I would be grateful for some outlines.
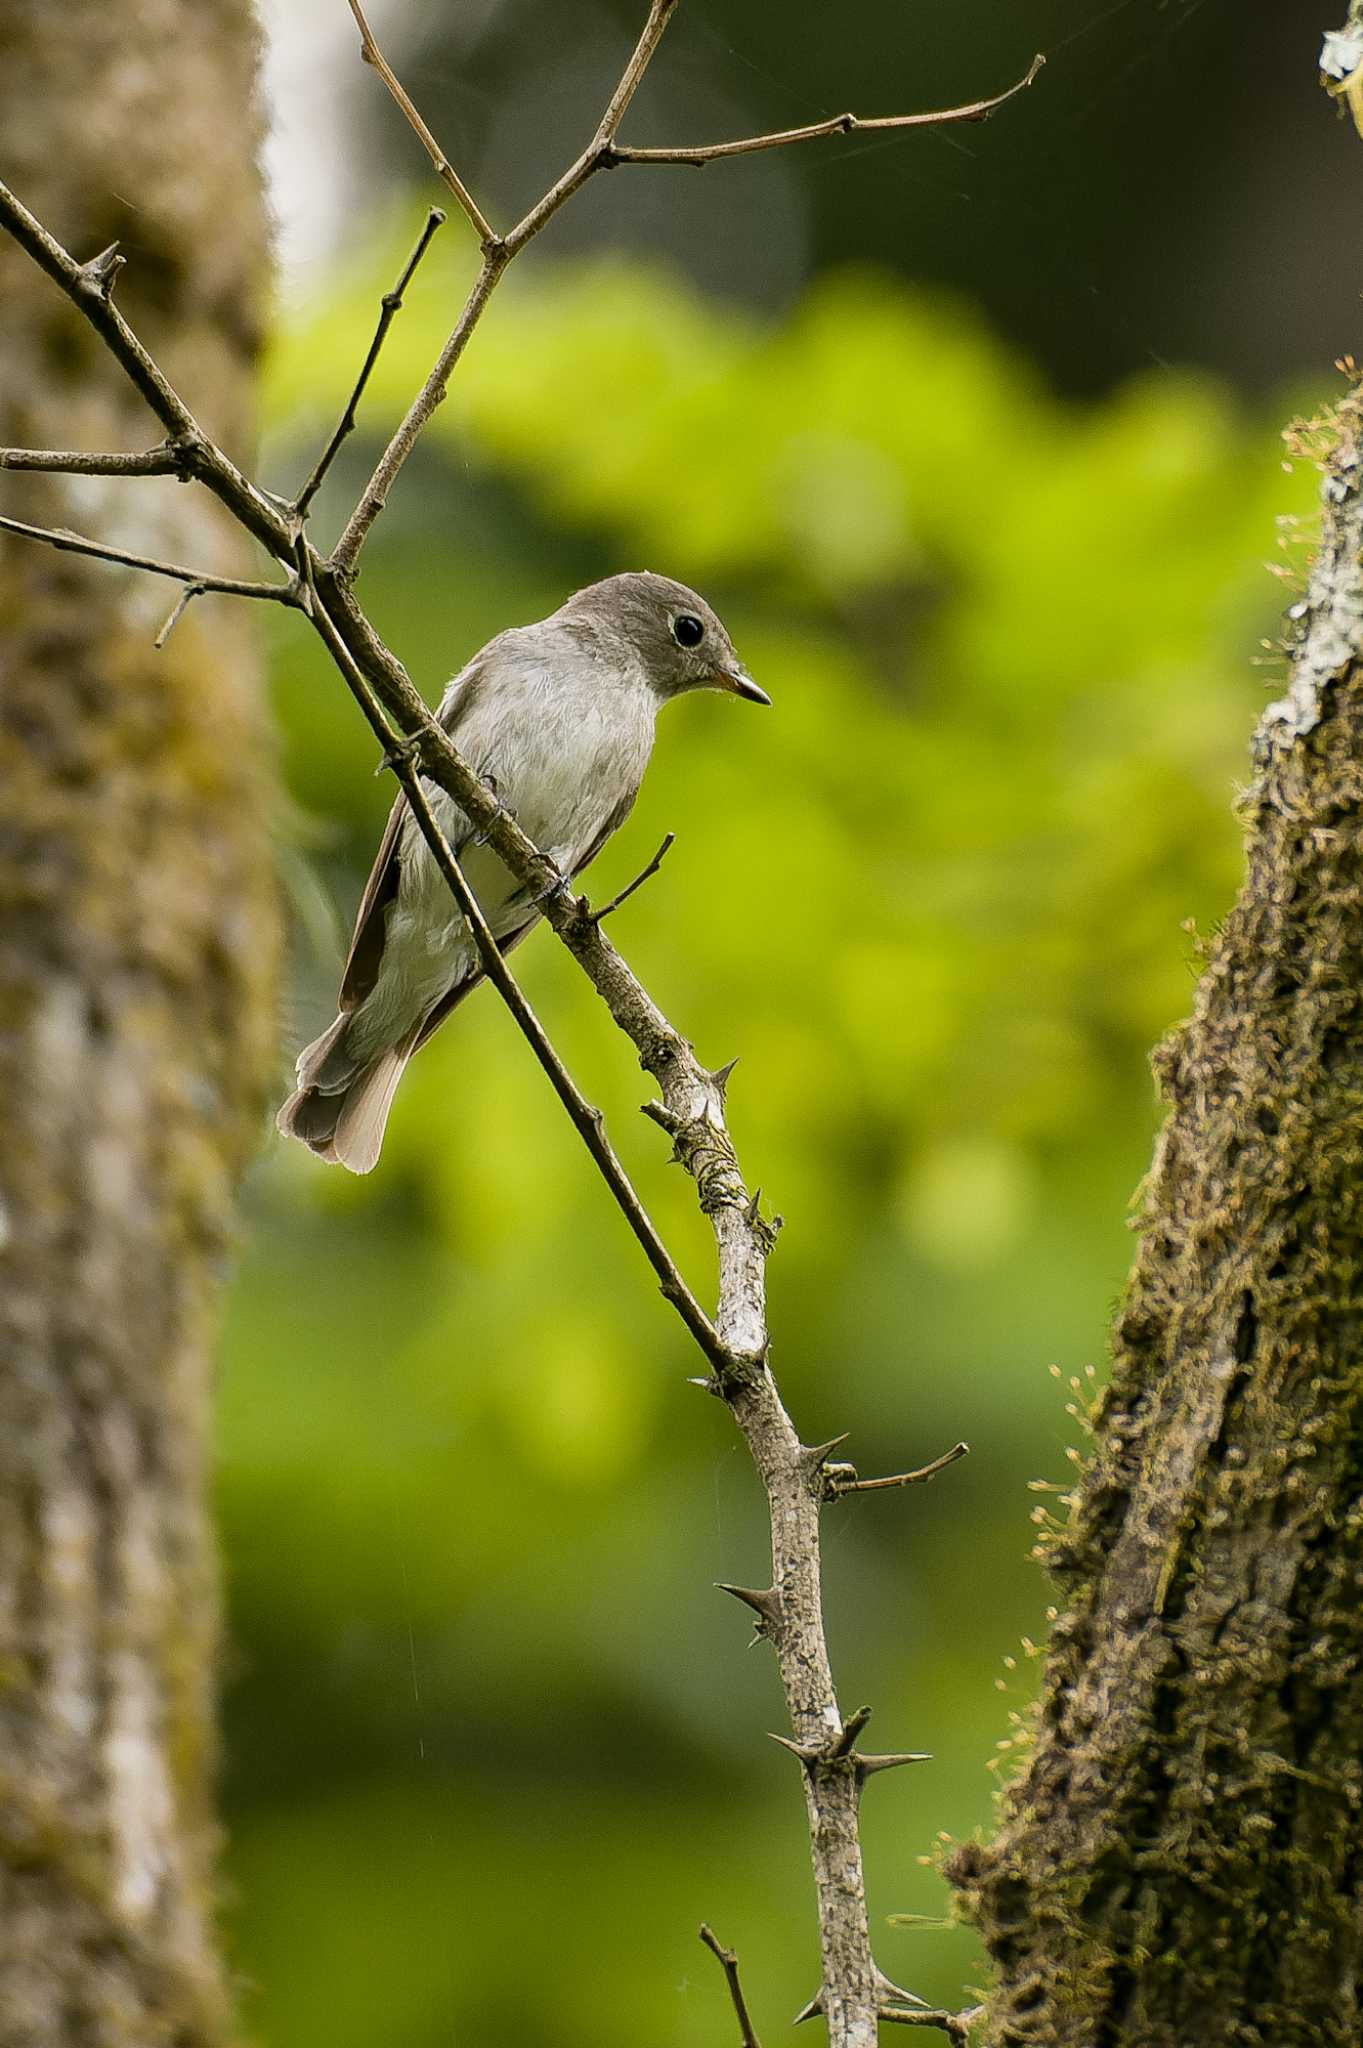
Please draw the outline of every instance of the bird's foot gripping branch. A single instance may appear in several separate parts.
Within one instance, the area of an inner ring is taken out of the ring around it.
[[[726,1123],[727,1068],[710,1072],[648,994],[601,928],[603,920],[655,871],[666,845],[630,887],[598,911],[563,885],[564,876],[432,714],[355,599],[354,574],[368,536],[509,264],[593,175],[613,166],[697,166],[752,152],[841,137],[860,129],[911,129],[982,120],[1034,79],[1040,59],[1005,93],[936,112],[863,117],[848,113],[798,128],[707,145],[636,149],[620,141],[619,128],[679,1],[652,0],[642,32],[588,144],[519,223],[498,231],[453,167],[377,47],[358,0],[350,0],[366,60],[377,70],[478,239],[481,267],[455,323],[328,553],[315,546],[308,527],[314,504],[356,414],[386,334],[444,214],[432,210],[402,275],[384,298],[376,331],[340,420],[295,500],[286,503],[255,485],[209,437],[116,305],[117,250],[81,262],[1,184],[0,224],[66,296],[159,421],[164,440],[140,453],[0,449],[0,469],[130,478],[173,475],[208,491],[278,567],[275,579],[232,579],[106,546],[95,538],[0,518],[9,534],[176,581],[182,593],[159,638],[167,637],[188,604],[221,594],[295,609],[325,645],[399,784],[402,827],[457,903],[478,969],[495,987],[546,1073],[671,1303],[707,1362],[706,1383],[726,1401],[754,1459],[770,1508],[773,1585],[759,1594],[728,1588],[753,1609],[778,1661],[792,1726],[784,1741],[800,1762],[809,1822],[821,1947],[820,1989],[801,2017],[823,2016],[833,2048],[872,2048],[880,2022],[934,2027],[960,2039],[968,2016],[929,2011],[892,1984],[872,1959],[858,1831],[858,1803],[867,1778],[918,1758],[911,1752],[868,1755],[855,1748],[867,1711],[843,1718],[833,1685],[822,1619],[819,1516],[832,1497],[925,1479],[963,1453],[962,1445],[920,1470],[872,1482],[827,1459],[832,1446],[804,1447],[780,1400],[768,1363],[765,1270],[776,1232],[747,1188]],[[459,857],[484,844],[569,950],[661,1091],[647,1111],[666,1130],[712,1224],[718,1263],[717,1309],[711,1318],[680,1272],[610,1144],[601,1114],[578,1090],[508,968],[497,937]],[[707,1937],[725,1970],[744,2043],[757,2043],[732,1957]],[[743,695],[762,695],[739,670],[728,684]],[[445,825],[452,808],[460,823],[457,849]]]

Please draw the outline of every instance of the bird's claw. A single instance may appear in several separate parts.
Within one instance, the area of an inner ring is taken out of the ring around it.
[[[483,830],[473,837],[471,843],[476,848],[485,845],[498,822],[504,819],[515,821],[516,812],[498,799],[494,810]]]
[[[570,877],[558,869],[556,865],[548,861],[546,856],[546,865],[553,867],[553,879],[534,897],[533,901],[536,907],[542,906],[555,896],[567,894],[570,890]]]

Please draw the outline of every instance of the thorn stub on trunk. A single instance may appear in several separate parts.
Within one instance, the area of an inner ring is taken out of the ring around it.
[[[719,1096],[722,1104],[726,1099],[728,1082],[738,1062],[738,1055],[724,1065],[710,1072],[709,1077]]]
[[[857,1738],[871,1718],[872,1708],[864,1704],[845,1720],[840,1733],[828,1754],[832,1758],[844,1758],[849,1756]]]

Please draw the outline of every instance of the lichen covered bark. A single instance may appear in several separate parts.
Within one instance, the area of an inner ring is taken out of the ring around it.
[[[272,1033],[275,926],[252,622],[213,598],[193,605],[161,654],[150,645],[174,589],[0,536],[0,1465],[0,2038],[8,2048],[124,2048],[217,2042],[227,2008],[212,1934],[212,1689],[217,1580],[205,1507],[207,1415],[216,1308],[237,1176],[256,1138]],[[131,315],[229,447],[244,449],[264,245],[254,154],[254,33],[246,0],[191,7],[152,0],[0,0],[0,126],[7,178],[86,257],[118,238],[129,261],[117,288]],[[0,245],[0,443],[118,449],[151,446],[158,428],[54,287],[7,241]],[[171,481],[4,477],[4,506],[14,514],[241,574],[241,544],[201,491]]]
[[[950,1868],[998,1969],[983,2038],[992,2044],[1053,2043],[1058,2048],[1217,2048],[1217,2044],[1356,2044],[1363,2033],[1363,938],[1363,464],[1357,394],[1342,407],[1324,481],[1322,542],[1298,618],[1293,687],[1260,725],[1243,892],[1208,952],[1192,1018],[1159,1049],[1155,1067],[1169,1110],[1140,1210],[1141,1247],[1115,1329],[1112,1377],[1068,1525],[1045,1548],[1068,1604],[1048,1656],[1032,1760],[1007,1796],[996,1840],[957,1851]]]

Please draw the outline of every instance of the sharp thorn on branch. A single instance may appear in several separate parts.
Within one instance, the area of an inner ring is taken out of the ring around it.
[[[877,1966],[875,1972],[875,1988],[882,2016],[886,2015],[896,2007],[923,2010],[927,2008],[927,2002],[915,1994],[895,1985]]]
[[[739,1056],[735,1056],[722,1066],[710,1072],[709,1078],[718,1093],[722,1104],[726,1100],[728,1082],[738,1062]]]
[[[795,2015],[791,2025],[798,2026],[820,2015],[824,2009],[824,1993],[822,1989]]]
[[[716,1588],[726,1593],[747,1606],[757,1614],[764,1630],[777,1627],[782,1619],[782,1606],[780,1593],[774,1587],[760,1590],[747,1588],[724,1582],[716,1582]]]
[[[81,267],[81,279],[106,301],[110,298],[118,274],[125,265],[126,260],[119,252],[119,243],[115,241]]]
[[[860,1776],[864,1779],[878,1773],[908,1765],[927,1762],[933,1760],[930,1753],[898,1753],[870,1754],[855,1752],[852,1757]]]
[[[850,1432],[844,1432],[821,1444],[812,1446],[801,1446],[799,1456],[802,1467],[811,1478],[818,1479],[822,1474],[830,1454],[849,1439]]]
[[[807,1767],[811,1767],[821,1759],[823,1752],[816,1748],[802,1744],[778,1733],[771,1732],[769,1738],[790,1752]]]

